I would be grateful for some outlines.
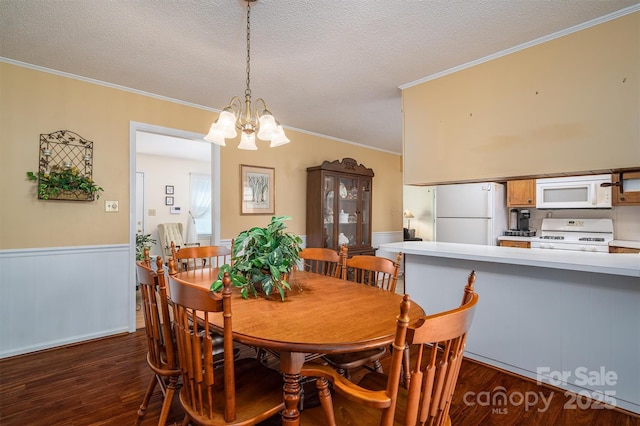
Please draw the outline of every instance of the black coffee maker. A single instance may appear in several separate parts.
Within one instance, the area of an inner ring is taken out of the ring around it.
[[[530,231],[529,227],[530,211],[526,209],[510,209],[510,217],[509,230],[513,232],[520,233],[524,236],[529,236]]]

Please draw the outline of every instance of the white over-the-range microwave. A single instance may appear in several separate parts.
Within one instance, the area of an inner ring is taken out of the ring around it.
[[[612,190],[611,186],[612,178],[611,174],[602,174],[600,175],[576,176],[568,177],[536,179],[536,208],[547,209],[571,209],[594,208],[612,208]]]

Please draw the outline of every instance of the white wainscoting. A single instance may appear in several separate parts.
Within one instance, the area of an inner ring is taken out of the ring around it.
[[[0,250],[0,359],[64,345],[121,333],[135,331],[135,279],[132,254],[129,245],[120,245]],[[402,241],[402,232],[378,232],[372,234],[372,247],[391,242]],[[221,245],[231,246],[231,239],[220,240]],[[302,235],[303,247],[306,243],[306,235]]]
[[[372,247],[377,248],[382,244],[397,242],[403,242],[403,231],[389,231],[387,232],[376,232],[372,234]]]
[[[372,237],[373,243],[373,247],[377,248],[376,252],[376,256],[388,258],[395,262],[397,258],[398,252],[393,252],[386,249],[378,249],[379,245],[382,244],[397,242],[402,242],[404,237],[403,231],[396,231],[394,232],[386,232],[374,233]],[[401,262],[399,273],[400,275],[404,275],[404,262]]]
[[[0,358],[8,357],[77,342],[135,330],[135,287],[135,280],[132,285],[133,263],[129,245],[110,245],[106,246],[93,246],[7,250],[0,251]]]

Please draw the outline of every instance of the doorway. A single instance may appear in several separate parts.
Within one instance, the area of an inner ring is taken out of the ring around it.
[[[135,256],[135,236],[141,229],[143,233],[151,233],[146,218],[148,214],[155,214],[152,207],[145,203],[145,187],[151,184],[145,174],[139,174],[137,168],[137,156],[140,150],[149,151],[155,155],[167,157],[165,161],[173,158],[177,161],[187,155],[195,149],[205,147],[210,158],[209,170],[211,177],[211,232],[210,244],[219,244],[220,236],[220,148],[216,145],[209,144],[202,139],[204,135],[192,132],[135,122],[130,122],[130,209],[129,213],[130,221],[130,290],[130,308],[129,331],[136,331],[136,301]],[[205,157],[200,150],[195,156],[201,161]]]

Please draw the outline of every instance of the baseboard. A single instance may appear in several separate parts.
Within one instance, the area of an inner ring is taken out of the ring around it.
[[[33,345],[15,348],[8,351],[0,352],[0,359],[18,356],[51,349],[57,349],[63,346],[68,346],[88,342],[86,341],[96,340],[120,334],[129,333],[128,327],[121,327],[121,328],[110,330],[106,330],[101,332],[75,336],[71,338],[54,340]]]

